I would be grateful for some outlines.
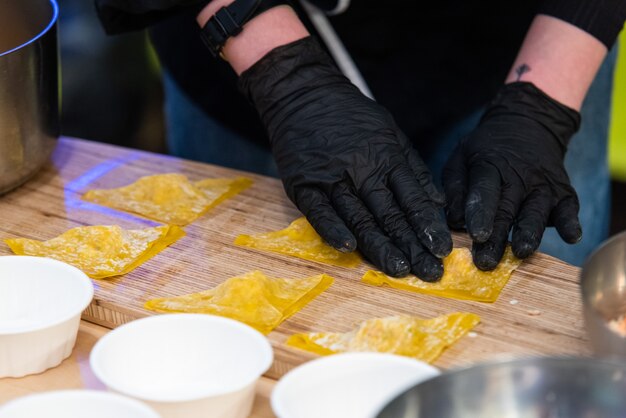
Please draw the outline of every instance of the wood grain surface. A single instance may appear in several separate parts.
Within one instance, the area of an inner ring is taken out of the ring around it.
[[[287,199],[278,180],[206,164],[81,140],[62,138],[48,166],[36,177],[18,189],[0,198],[0,238],[24,237],[44,240],[52,238],[75,226],[116,224],[126,228],[137,228],[157,224],[129,214],[82,201],[80,196],[89,189],[118,187],[128,184],[145,175],[179,171],[194,180],[210,177],[230,177],[245,175],[255,180],[251,188],[215,208],[185,229],[188,235],[129,274],[112,279],[95,281],[96,289],[94,301],[82,318],[111,328],[139,317],[154,314],[141,307],[147,299],[184,294],[209,289],[230,277],[252,270],[260,270],[269,276],[292,278],[327,273],[336,279],[332,287],[268,335],[275,351],[275,363],[267,375],[277,379],[290,369],[315,356],[283,345],[285,339],[293,333],[315,331],[346,332],[365,319],[396,314],[408,314],[426,318],[456,311],[474,312],[482,318],[473,336],[467,336],[445,352],[434,364],[441,368],[459,367],[500,357],[514,357],[538,355],[588,355],[590,351],[583,323],[578,285],[579,269],[546,255],[536,254],[526,261],[512,276],[497,302],[490,304],[455,300],[410,293],[394,289],[373,287],[360,282],[360,278],[370,265],[347,269],[234,246],[233,241],[238,234],[252,234],[284,228],[300,214]],[[455,246],[466,246],[470,242],[465,235],[455,234]],[[0,254],[10,254],[9,248],[1,243]]]

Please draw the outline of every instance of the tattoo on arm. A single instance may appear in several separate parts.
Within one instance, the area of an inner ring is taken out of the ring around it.
[[[515,71],[517,75],[517,81],[520,81],[524,73],[530,72],[531,71],[531,67],[528,65],[524,63],[523,64],[516,68]]]

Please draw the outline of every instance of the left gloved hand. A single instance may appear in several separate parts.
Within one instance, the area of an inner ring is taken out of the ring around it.
[[[462,228],[465,224],[474,243],[472,251],[475,265],[482,270],[494,270],[502,256],[512,227],[512,250],[517,257],[526,258],[538,248],[546,226],[554,225],[564,242],[575,243],[581,239],[582,231],[578,218],[579,202],[575,191],[571,185],[563,163],[568,143],[571,137],[579,128],[580,116],[578,112],[553,100],[531,83],[515,82],[503,86],[495,99],[490,103],[477,128],[459,143],[446,165],[443,174],[443,182],[448,204],[447,212],[448,222],[452,228]]]
[[[400,277],[412,272],[425,281],[437,281],[443,274],[442,258],[452,251],[452,240],[441,209],[443,197],[433,184],[428,169],[386,109],[364,95],[339,71],[334,62],[314,38],[310,36],[273,49],[240,76],[239,85],[241,90],[256,108],[266,128],[275,160],[287,194],[324,240],[339,251],[353,251],[357,246],[361,253],[378,268],[391,276]]]

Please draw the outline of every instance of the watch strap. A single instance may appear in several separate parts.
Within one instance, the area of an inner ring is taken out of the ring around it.
[[[281,4],[288,4],[287,1],[273,0],[236,0],[228,6],[220,8],[207,22],[200,30],[200,34],[203,41],[211,53],[215,56],[220,55],[222,49],[228,38],[238,35],[243,29],[243,25],[257,15],[271,8]]]

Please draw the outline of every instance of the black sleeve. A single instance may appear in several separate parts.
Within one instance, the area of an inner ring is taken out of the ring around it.
[[[558,18],[574,25],[587,32],[598,39],[610,50],[623,26],[626,19],[626,0],[545,0],[539,8],[539,13],[549,15]]]
[[[95,4],[98,15],[103,27],[108,34],[116,34],[130,31],[143,29],[190,8],[208,4],[210,0],[95,0]]]

